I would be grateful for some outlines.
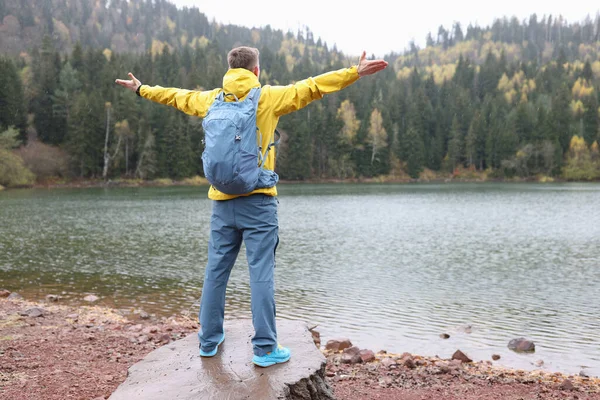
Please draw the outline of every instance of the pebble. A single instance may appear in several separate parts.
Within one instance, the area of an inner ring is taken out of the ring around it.
[[[538,360],[533,363],[536,367],[540,367],[544,365],[544,361],[540,359],[541,360]]]
[[[42,317],[44,316],[46,312],[44,309],[37,307],[33,307],[19,313],[21,316],[36,317]]]
[[[560,388],[561,389],[570,391],[575,389],[575,387],[572,382],[568,379],[566,379],[561,383]]]
[[[154,326],[150,326],[143,329],[143,333],[147,334],[154,333],[158,332],[158,327]]]
[[[143,326],[140,324],[135,324],[137,325],[130,326],[127,330],[131,332],[141,332],[143,330]]]
[[[330,340],[326,342],[325,349],[328,350],[333,351],[335,352],[344,350],[352,347],[352,342],[348,339],[336,339],[334,340]]]
[[[386,357],[381,360],[380,364],[387,368],[388,368],[393,365],[395,365],[397,364],[395,360],[390,357]]]
[[[95,295],[91,294],[84,297],[83,300],[89,302],[95,302],[99,300],[99,297]]]
[[[459,360],[463,362],[468,363],[472,362],[472,359],[471,359],[465,354],[460,350],[458,350],[452,355],[452,359],[455,360]]]
[[[138,343],[145,343],[149,341],[149,337],[145,335],[141,335],[141,336],[137,338]]]
[[[50,302],[58,302],[61,297],[62,296],[51,294],[47,294],[49,295],[46,295],[45,299]]]
[[[508,345],[508,348],[516,352],[534,352],[535,350],[535,346],[534,342],[531,341],[524,338],[517,338],[511,340]]]
[[[363,362],[365,363],[370,362],[375,360],[375,355],[372,350],[368,350],[362,349],[364,350],[360,350],[359,355]]]

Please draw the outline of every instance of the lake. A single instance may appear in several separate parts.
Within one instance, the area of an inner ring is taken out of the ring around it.
[[[278,319],[300,319],[317,326],[323,341],[344,336],[363,348],[449,357],[458,348],[475,360],[490,360],[493,353],[503,357],[495,364],[524,369],[535,369],[534,362],[544,360],[542,369],[575,374],[583,369],[592,376],[600,376],[600,184],[453,183],[449,184],[287,184],[279,186],[280,245],[277,251],[276,292]],[[113,188],[0,191],[0,286],[21,293],[29,300],[42,300],[46,294],[60,294],[64,303],[79,304],[88,292],[101,296],[100,304],[117,308],[126,313],[141,309],[161,317],[184,312],[196,314],[203,281],[211,206],[206,187],[169,187],[161,188]],[[226,318],[250,317],[250,297],[245,254],[243,247],[228,286]],[[535,354],[515,354],[507,348],[509,340],[521,336],[536,342]],[[451,336],[445,340],[439,337],[443,332]]]

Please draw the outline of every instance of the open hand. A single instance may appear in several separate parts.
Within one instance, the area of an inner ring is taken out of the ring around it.
[[[357,70],[360,77],[373,74],[378,72],[384,69],[388,66],[388,62],[383,60],[366,60],[366,51],[363,51],[358,64]]]
[[[122,86],[135,92],[136,92],[139,86],[141,86],[141,83],[132,73],[128,73],[128,76],[132,79],[130,80],[126,80],[116,79],[115,82],[116,83]]]

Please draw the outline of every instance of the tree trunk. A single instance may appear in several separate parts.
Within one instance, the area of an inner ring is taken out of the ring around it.
[[[108,171],[108,167],[110,160],[110,155],[108,151],[108,145],[110,129],[110,107],[106,107],[106,132],[105,137],[104,156],[104,160],[103,175],[102,173],[103,180],[106,180],[107,175]]]

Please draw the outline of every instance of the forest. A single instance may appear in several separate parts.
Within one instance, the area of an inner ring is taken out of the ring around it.
[[[523,20],[501,17],[488,27],[452,25],[427,35],[425,48],[410,42],[403,53],[385,55],[391,67],[280,119],[279,129],[284,137],[277,150],[277,171],[283,180],[371,180],[386,181],[448,179],[600,180],[600,15],[569,23],[559,16],[532,16]],[[141,99],[113,82],[131,71],[145,84],[204,90],[219,87],[227,68],[226,55],[233,46],[248,45],[260,49],[261,84],[282,85],[358,63],[358,55],[347,55],[313,35],[309,28],[296,32],[284,32],[267,27],[248,28],[209,21],[199,8],[178,8],[165,0],[51,0],[35,8],[35,0],[0,0],[0,186],[15,187],[47,182],[68,182],[82,179],[111,180],[182,180],[202,177],[202,120]]]

